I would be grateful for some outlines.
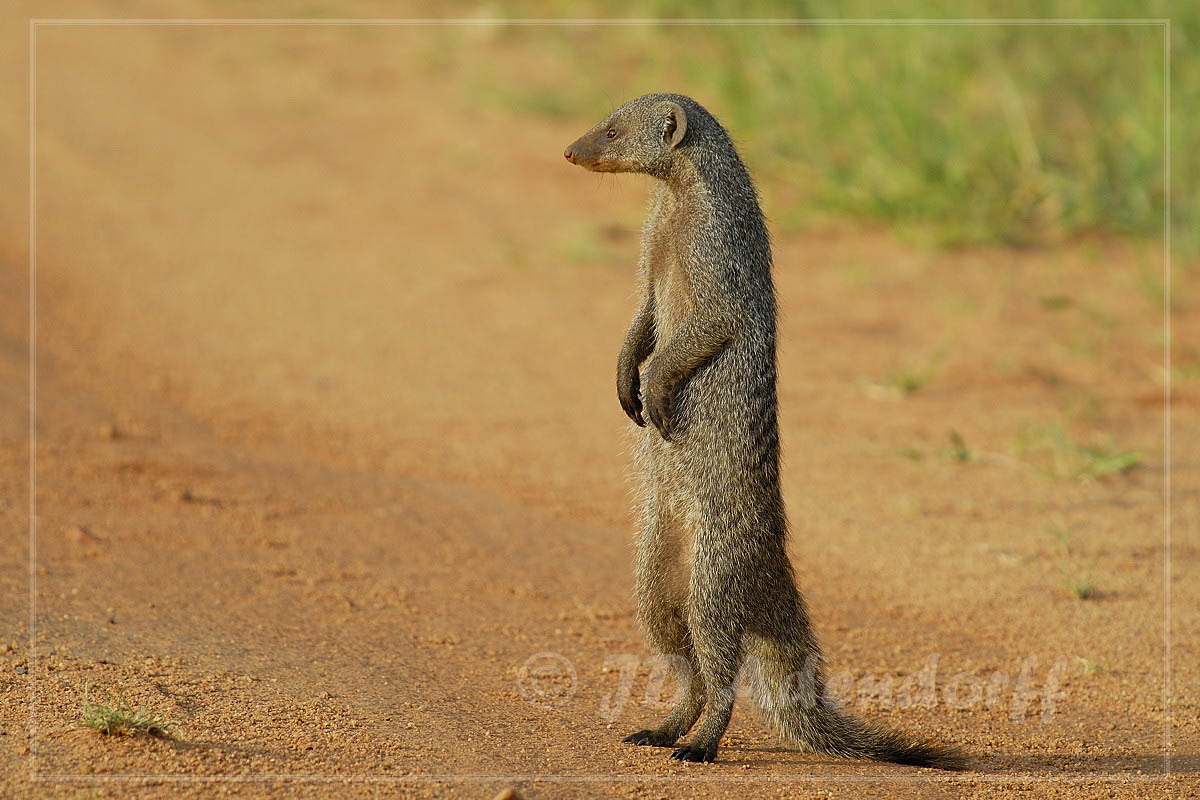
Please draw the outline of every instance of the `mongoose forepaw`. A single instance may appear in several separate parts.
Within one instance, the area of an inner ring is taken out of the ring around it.
[[[647,729],[636,732],[626,737],[622,740],[625,743],[631,743],[640,746],[668,747],[674,745],[678,738],[653,729]]]
[[[673,412],[673,400],[674,386],[668,386],[665,381],[659,379],[652,367],[651,374],[647,376],[645,398],[645,411],[651,422],[658,430],[665,441],[671,441],[674,434],[672,422]]]
[[[648,411],[651,421],[658,430],[663,440],[668,442],[672,441],[673,435],[673,430],[671,425],[670,412],[662,408],[661,405],[651,405]]]
[[[716,748],[703,748],[697,747],[685,746],[675,750],[670,757],[674,760],[690,762],[711,762],[715,760],[716,756]]]
[[[642,415],[643,406],[640,397],[640,378],[636,365],[631,369],[623,367],[618,376],[618,395],[622,408],[628,417],[640,427],[645,427],[645,421]]]

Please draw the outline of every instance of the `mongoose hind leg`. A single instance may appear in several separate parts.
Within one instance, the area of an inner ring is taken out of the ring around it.
[[[704,684],[700,677],[697,661],[684,633],[683,637],[669,642],[650,636],[652,646],[673,660],[672,672],[680,693],[680,699],[672,710],[657,728],[639,730],[621,740],[628,743],[661,747],[671,747],[695,725],[705,706]],[[681,622],[678,628],[684,629]]]
[[[695,725],[704,708],[704,686],[699,677],[699,668],[685,621],[687,589],[687,566],[681,561],[685,550],[679,545],[680,530],[660,487],[652,485],[648,488],[642,526],[638,541],[637,564],[635,570],[637,581],[638,615],[652,650],[672,660],[672,671],[682,698],[657,728],[640,730],[622,739],[627,743],[665,747],[672,746]]]
[[[682,699],[657,728],[640,730],[626,737],[622,741],[628,743],[661,747],[671,747],[695,725],[704,708],[704,696],[703,685],[694,666],[689,666],[686,671],[675,669],[676,680],[682,685],[687,682]]]
[[[688,624],[705,697],[705,708],[703,722],[688,742],[673,752],[672,759],[694,762],[710,762],[716,759],[719,742],[730,722],[735,696],[735,683],[742,658],[742,636],[745,626],[725,605],[730,601],[711,574],[693,580],[693,590],[689,598]]]

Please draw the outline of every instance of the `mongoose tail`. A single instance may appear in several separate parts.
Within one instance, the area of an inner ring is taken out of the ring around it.
[[[957,771],[966,769],[969,765],[966,755],[955,748],[914,738],[902,732],[868,722],[844,711],[825,693],[825,679],[819,653],[810,639],[802,637],[792,645],[775,640],[760,639],[750,645],[754,696],[769,723],[789,742],[803,749],[832,756],[873,760],[915,766]]]
[[[965,755],[955,749],[931,742],[913,739],[901,732],[875,725],[841,711],[832,701],[822,700],[818,709],[807,718],[797,713],[776,717],[773,721],[785,736],[796,744],[816,752],[842,757],[866,759],[913,766],[955,771],[965,770],[968,765]]]

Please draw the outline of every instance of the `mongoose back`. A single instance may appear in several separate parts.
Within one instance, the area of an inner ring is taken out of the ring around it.
[[[652,648],[674,660],[683,698],[656,729],[638,731],[624,740],[633,744],[672,747],[704,717],[693,736],[671,756],[682,761],[713,761],[731,716],[738,673],[747,668],[758,704],[786,740],[813,752],[951,769],[963,767],[964,758],[952,749],[919,741],[848,715],[827,695],[821,654],[786,551],[787,526],[780,489],[776,381],[776,309],[769,238],[752,181],[723,126],[694,100],[678,94],[651,94],[628,102],[571,145],[565,159],[592,171],[645,173],[657,179],[643,236],[639,270],[643,298],[622,347],[617,366],[617,394],[624,412],[643,429],[637,456],[643,500],[635,570],[638,615]]]

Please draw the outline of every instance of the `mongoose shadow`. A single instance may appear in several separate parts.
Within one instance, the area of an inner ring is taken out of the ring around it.
[[[812,752],[950,769],[964,768],[965,758],[954,749],[920,741],[848,715],[827,697],[821,653],[786,552],[787,524],[780,490],[776,382],[776,308],[769,238],[752,181],[723,126],[694,100],[678,94],[652,94],[628,102],[572,144],[564,154],[567,160],[592,171],[645,173],[656,179],[642,240],[639,270],[642,298],[617,361],[617,394],[624,412],[643,430],[637,452],[642,503],[636,562],[637,612],[652,648],[687,665],[676,674],[689,688],[659,727],[636,732],[624,740],[638,745],[673,746],[704,717],[694,735],[671,756],[683,761],[712,761],[731,717],[738,671],[748,662],[756,701],[770,723],[790,742]]]

